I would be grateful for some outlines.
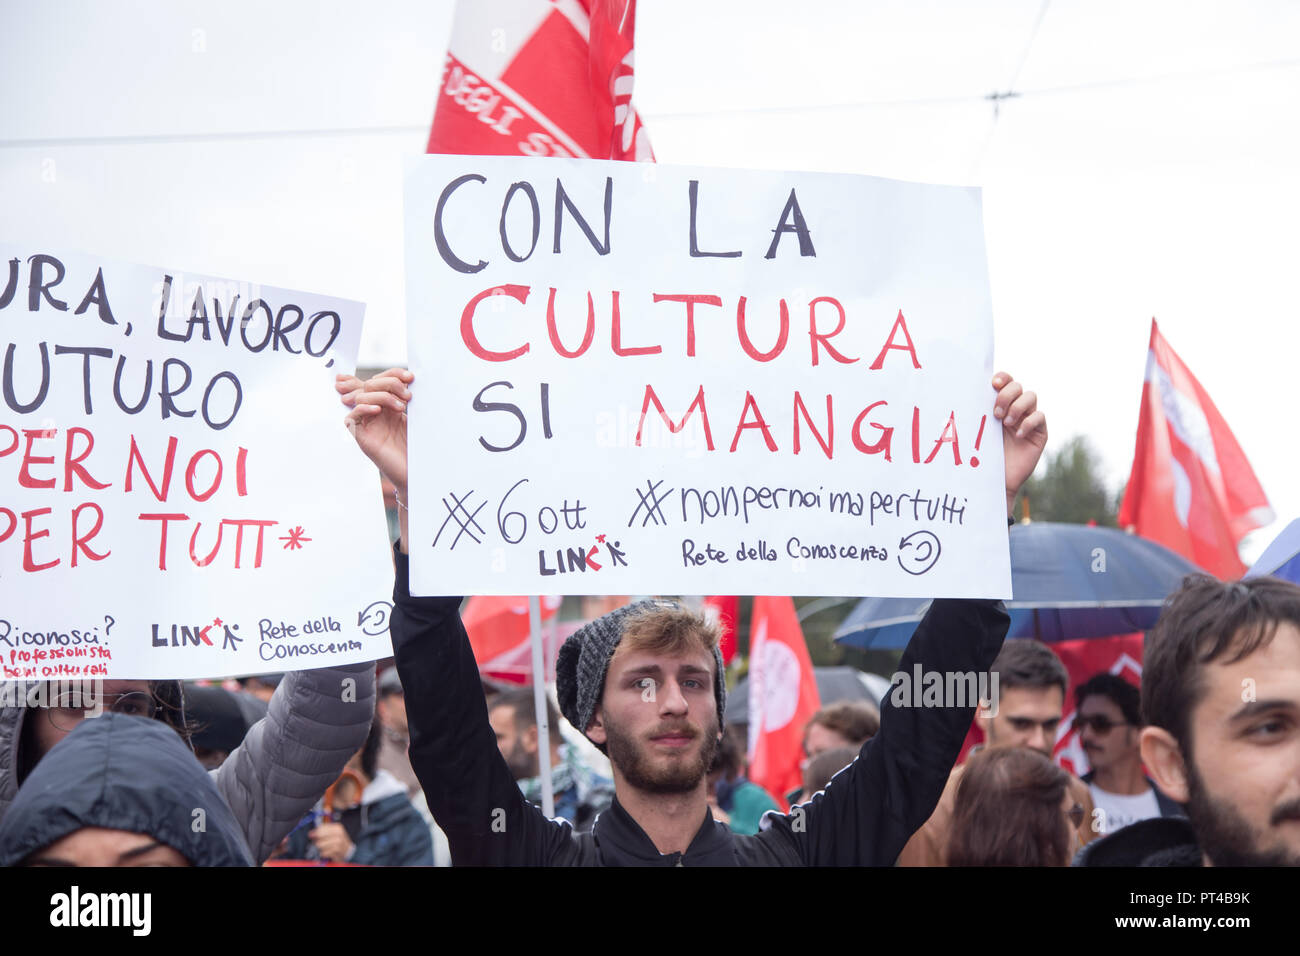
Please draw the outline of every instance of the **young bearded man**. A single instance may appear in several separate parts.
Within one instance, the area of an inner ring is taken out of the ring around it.
[[[1267,576],[1231,583],[1197,575],[1169,597],[1145,648],[1141,701],[1146,725],[1140,733],[1141,758],[1156,785],[1175,801],[1185,805],[1188,818],[1168,817],[1142,820],[1089,845],[1076,857],[1075,865],[1106,866],[1263,866],[1300,865],[1300,586]]]
[[[366,382],[341,375],[336,387],[352,410],[345,420],[359,445],[397,489],[401,527],[391,631],[397,665],[407,696],[411,760],[456,864],[559,865],[891,865],[910,835],[934,809],[975,709],[883,706],[880,731],[825,790],[752,836],[737,835],[710,816],[706,775],[721,732],[726,687],[715,628],[671,602],[647,601],[620,609],[588,624],[566,642],[557,662],[557,689],[563,715],[611,757],[617,798],[588,833],[576,834],[569,825],[549,820],[523,798],[498,748],[482,694],[476,663],[459,616],[460,598],[413,598],[408,592],[406,424],[412,374],[394,368]],[[984,672],[998,652],[1010,621],[999,601],[936,600],[912,637],[899,669]],[[1047,443],[1046,423],[1033,394],[1001,372],[994,377],[995,415],[1003,423],[1008,511]]]
[[[548,698],[546,705],[550,727],[551,783],[555,818],[566,819],[579,831],[589,830],[597,814],[609,807],[614,795],[613,782],[592,770],[573,746],[556,731],[560,716]],[[533,804],[542,802],[539,737],[532,687],[520,687],[494,695],[489,704],[489,721],[497,738],[498,747],[522,792]]]

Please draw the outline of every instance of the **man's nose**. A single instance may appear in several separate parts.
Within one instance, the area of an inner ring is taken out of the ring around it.
[[[660,710],[661,714],[684,714],[687,709],[687,701],[676,681],[669,680],[664,683],[659,696]]]
[[[1031,733],[1029,746],[1034,749],[1044,752],[1050,752],[1050,746],[1046,730],[1040,726],[1036,726]]]

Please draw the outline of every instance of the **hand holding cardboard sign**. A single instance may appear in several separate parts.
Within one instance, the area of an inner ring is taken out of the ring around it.
[[[992,384],[998,391],[995,401],[994,416],[1002,421],[1003,427],[1007,506],[1010,517],[1015,498],[1020,488],[1033,472],[1046,444],[1048,435],[1045,416],[1037,407],[1037,398],[1035,392],[1027,391],[1007,373],[999,372],[993,377]]]
[[[336,387],[344,404],[352,409],[343,421],[363,451],[395,487],[399,498],[405,500],[407,473],[406,403],[412,396],[407,384],[413,381],[412,372],[394,367],[364,382],[354,376],[337,376]]]
[[[394,486],[397,499],[401,532],[400,546],[404,553],[407,547],[407,421],[406,408],[412,394],[408,386],[415,378],[409,370],[392,368],[363,382],[355,376],[337,375],[336,388],[344,405],[352,409],[343,421],[362,450]]]

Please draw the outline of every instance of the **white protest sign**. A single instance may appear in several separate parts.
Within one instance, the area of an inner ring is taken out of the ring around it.
[[[639,165],[594,161],[445,155],[422,157],[408,168],[406,195],[409,354],[415,379],[409,415],[412,590],[417,593],[710,593],[1010,597],[1001,426],[993,416],[992,322],[978,190],[846,176]]]
[[[0,243],[0,488],[0,678],[180,678],[262,673],[369,660],[387,656],[392,570],[377,476],[341,423],[345,412],[333,387],[335,373],[353,370],[364,308],[356,302],[72,254],[65,250]]]

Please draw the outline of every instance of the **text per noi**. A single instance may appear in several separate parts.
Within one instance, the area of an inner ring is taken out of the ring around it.
[[[122,484],[123,493],[144,493],[165,504],[182,497],[173,493],[178,486],[189,501],[205,503],[224,486],[232,484],[237,498],[248,497],[248,449],[239,446],[233,456],[208,447],[188,453],[179,450],[179,439],[170,436],[164,450],[150,461],[133,434],[125,451]],[[93,433],[85,427],[18,429],[0,423],[0,459],[9,458],[16,466],[17,486],[71,494],[78,489],[101,492],[114,484],[96,477],[89,460],[96,447]],[[82,560],[101,561],[110,556],[111,548],[96,539],[105,525],[105,513],[98,503],[90,499],[66,508],[66,515],[56,517],[55,506],[18,510],[0,506],[0,543],[22,537],[22,570],[36,573],[62,564],[60,540],[69,541],[66,553],[70,567],[77,567]],[[249,563],[255,568],[262,566],[265,531],[279,522],[270,519],[225,518],[205,524],[172,505],[171,510],[148,510],[137,514],[141,530],[152,529],[158,538],[158,569],[167,571],[169,554],[184,549],[187,537],[189,561],[200,568],[216,564],[226,541],[225,557],[236,570]],[[169,548],[168,531],[174,524],[181,532],[176,548]],[[67,537],[51,533],[65,521]]]

